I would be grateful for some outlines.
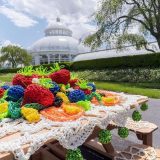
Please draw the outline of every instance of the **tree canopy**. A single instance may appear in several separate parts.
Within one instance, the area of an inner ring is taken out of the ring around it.
[[[94,17],[98,27],[97,32],[91,35],[90,35],[85,39],[84,44],[91,46],[92,49],[99,47],[106,42],[110,42],[114,40],[117,48],[122,48],[122,45],[126,43],[136,45],[136,48],[139,49],[144,46],[147,50],[154,51],[151,49],[147,48],[148,43],[147,39],[147,35],[150,35],[154,37],[158,43],[159,49],[160,47],[160,0],[102,0],[98,10],[94,15]],[[130,30],[132,25],[133,29],[134,27],[138,26],[139,30],[139,34],[131,33]]]
[[[31,55],[29,54],[28,53],[26,50],[21,48],[21,47],[11,45],[7,45],[9,46],[3,47],[1,49],[0,60],[1,64],[2,62],[3,64],[7,62],[7,63],[11,64],[12,68],[16,68],[19,65],[25,65],[23,66],[29,65],[32,59]]]

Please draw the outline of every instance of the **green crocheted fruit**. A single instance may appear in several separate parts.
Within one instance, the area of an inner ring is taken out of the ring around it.
[[[66,156],[66,160],[84,160],[82,155],[80,149],[75,149],[77,150],[68,150]]]
[[[144,104],[142,104],[140,108],[141,108],[142,111],[144,111],[148,110],[148,106],[145,102]]]
[[[140,121],[142,118],[142,116],[139,111],[135,110],[137,111],[134,111],[132,115],[132,119],[135,121]]]
[[[129,134],[129,129],[125,127],[122,127],[118,129],[118,135],[122,138],[127,138]]]
[[[79,101],[77,102],[78,106],[80,106],[86,111],[90,110],[91,109],[91,105],[90,101]]]
[[[101,130],[99,133],[99,142],[103,144],[107,144],[111,142],[112,138],[112,135],[110,131],[108,130]]]
[[[21,111],[20,104],[16,102],[9,102],[8,111],[9,109],[9,117],[13,119],[17,119],[21,117],[22,115],[21,116]]]
[[[24,107],[28,108],[32,108],[38,110],[39,111],[45,108],[44,107],[44,106],[40,104],[36,103],[32,103],[28,104],[25,104]]]

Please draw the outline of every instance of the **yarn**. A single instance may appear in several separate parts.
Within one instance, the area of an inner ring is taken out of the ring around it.
[[[37,103],[43,105],[44,107],[48,107],[52,105],[54,101],[54,96],[50,90],[36,84],[32,84],[30,85],[29,85],[26,89],[24,93],[23,105],[30,103]]]
[[[69,98],[70,102],[77,102],[83,100],[85,100],[85,95],[83,91],[81,90],[73,90],[75,91],[71,91],[69,94]]]
[[[0,98],[2,98],[4,94],[5,90],[2,88],[0,88]]]
[[[10,86],[6,85],[1,86],[1,88],[5,90],[6,90],[10,88]]]
[[[102,98],[101,95],[99,93],[93,92],[89,95],[87,95],[87,100],[91,101],[94,96],[99,102],[103,99]]]
[[[60,107],[62,105],[63,101],[63,99],[59,97],[55,97],[54,104],[55,107]]]
[[[90,101],[79,101],[76,103],[79,107],[80,106],[86,111],[91,110],[91,105]]]
[[[48,89],[50,90],[53,94],[55,94],[60,91],[60,88],[56,82],[51,82],[53,83],[53,87]]]
[[[142,116],[138,110],[135,110],[132,115],[132,118],[133,120],[138,122],[139,121],[142,119]]]
[[[148,105],[145,103],[141,105],[140,109],[143,111],[144,111],[148,110]]]
[[[0,120],[5,118],[8,117],[8,102],[3,102],[5,103],[1,103],[0,106]]]
[[[77,79],[71,79],[69,82],[70,86],[73,87],[74,87],[79,80]]]
[[[93,83],[88,83],[87,85],[91,87],[93,89],[90,91],[95,92],[96,90],[96,85]]]
[[[118,135],[122,138],[127,138],[129,134],[129,129],[125,127],[122,127],[118,129]]]
[[[23,107],[21,108],[21,112],[24,118],[31,123],[34,123],[40,121],[40,115],[36,109]]]
[[[45,108],[43,105],[36,103],[31,103],[29,104],[25,104],[23,107],[36,109],[37,110],[39,111]]]
[[[68,102],[69,104],[69,100],[67,96],[65,96],[67,95],[62,92],[58,92],[56,95],[56,96],[61,98],[63,101],[63,102],[67,104]]]
[[[11,102],[10,100],[8,107],[9,117],[13,119],[17,119],[21,117],[21,111],[20,104],[16,102]]]
[[[76,149],[78,150],[68,150],[66,156],[66,160],[84,160],[84,159],[81,153],[80,149]]]
[[[11,86],[8,90],[7,95],[7,97],[8,95],[7,100],[10,100],[14,102],[18,101],[18,100],[24,96],[24,88],[23,87],[19,85],[14,85],[16,86]]]
[[[103,144],[107,144],[111,142],[112,138],[112,135],[110,131],[108,130],[102,130],[100,131],[98,137],[99,135],[98,139],[99,137],[99,142]]]
[[[67,85],[70,79],[70,72],[69,71],[65,69],[62,69],[56,72],[51,74],[50,77],[52,80],[53,81],[59,84],[63,84]]]

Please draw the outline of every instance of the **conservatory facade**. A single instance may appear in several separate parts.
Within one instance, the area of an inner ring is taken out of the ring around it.
[[[88,49],[83,46],[77,39],[72,37],[72,31],[61,23],[59,18],[57,18],[56,24],[50,25],[45,29],[45,37],[44,37],[37,41],[29,48],[29,52],[32,56],[33,57],[32,64],[35,65],[43,64],[47,64],[55,62],[69,62],[71,61],[80,53],[86,52]]]

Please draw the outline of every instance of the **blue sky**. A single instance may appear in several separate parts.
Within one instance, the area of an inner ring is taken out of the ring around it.
[[[94,32],[96,28],[91,21],[91,16],[96,9],[98,0],[66,0],[10,0],[0,0],[0,40],[1,44],[9,43],[18,44],[26,48],[30,46],[34,42],[40,38],[44,36],[44,30],[48,24],[55,23],[56,17],[60,17],[62,22],[66,25],[73,30],[73,36],[77,38],[83,37],[88,34]]]

